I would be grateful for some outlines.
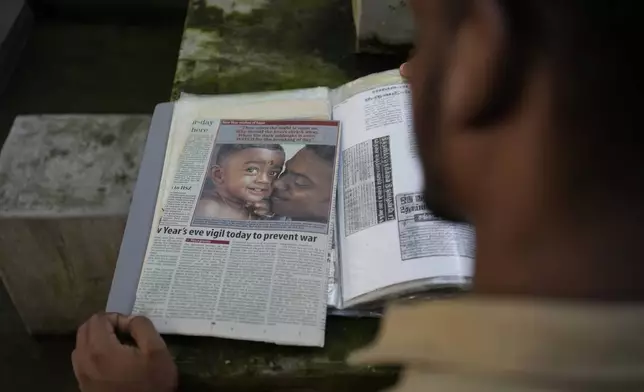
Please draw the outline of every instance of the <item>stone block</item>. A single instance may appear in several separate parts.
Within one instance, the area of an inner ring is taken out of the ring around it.
[[[357,52],[386,53],[399,51],[401,46],[411,46],[413,42],[413,22],[407,0],[352,0],[354,23],[356,31],[357,45]]]
[[[33,333],[58,333],[71,332],[92,313],[104,309],[118,252],[150,120],[147,115],[45,115],[17,117],[0,155],[0,274],[25,325]]]
[[[173,98],[178,97],[181,92],[200,94],[212,94],[280,90],[322,86],[336,87],[353,79],[349,71],[352,67],[353,37],[350,0],[192,0],[189,4],[173,88]]]

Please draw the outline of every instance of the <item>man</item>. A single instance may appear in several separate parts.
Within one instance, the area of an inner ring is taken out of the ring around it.
[[[425,175],[429,207],[446,219],[471,221],[477,229],[477,255],[473,296],[457,300],[389,308],[379,339],[371,348],[352,358],[358,362],[402,364],[405,369],[398,389],[405,391],[644,391],[644,283],[643,213],[644,209],[644,174],[639,112],[642,106],[641,75],[638,2],[611,0],[411,0],[418,29],[415,58],[403,68],[412,86],[415,124]],[[109,364],[120,358],[107,357],[102,368],[76,361],[79,375],[89,374],[109,375]],[[94,351],[81,345],[78,355],[90,356]],[[159,373],[169,368],[152,364]]]
[[[273,185],[274,189],[271,199],[272,209],[279,219],[287,218],[291,220],[300,221],[320,222],[324,223],[328,222],[329,211],[332,197],[335,155],[335,146],[319,145],[307,145],[296,153],[292,158],[287,161],[283,172]]]

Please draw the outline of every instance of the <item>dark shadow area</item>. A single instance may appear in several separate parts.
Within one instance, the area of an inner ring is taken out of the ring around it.
[[[169,99],[186,9],[167,8],[163,9],[151,9],[146,13],[136,8],[131,12],[127,9],[107,8],[89,11],[83,9],[47,6],[39,7],[36,1],[34,24],[24,49],[0,99],[0,141],[4,141],[15,116],[20,114],[43,113],[151,113],[155,104]]]

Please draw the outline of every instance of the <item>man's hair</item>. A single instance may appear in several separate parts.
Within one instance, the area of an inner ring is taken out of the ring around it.
[[[497,0],[507,37],[501,57],[502,63],[492,80],[493,86],[483,108],[472,120],[472,125],[482,127],[502,120],[515,109],[524,90],[527,74],[540,62],[549,67],[553,78],[552,105],[557,144],[552,147],[558,158],[562,157],[565,170],[562,179],[569,192],[589,191],[601,197],[617,192],[641,197],[644,190],[644,145],[639,137],[642,106],[642,73],[640,29],[642,2],[625,0]],[[468,0],[445,0],[450,5],[451,17],[456,21],[468,12]]]
[[[278,151],[284,154],[284,150],[282,146],[278,144],[220,144],[216,146],[213,152],[213,156],[212,165],[220,165],[230,156],[238,152],[242,151],[246,149],[255,148],[267,149],[273,151]]]
[[[306,145],[304,148],[313,152],[320,158],[332,165],[335,163],[336,147],[331,145]]]

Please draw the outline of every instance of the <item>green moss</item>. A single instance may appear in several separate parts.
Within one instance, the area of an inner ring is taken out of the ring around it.
[[[350,4],[342,0],[271,0],[263,7],[247,13],[234,12],[226,14],[219,8],[206,6],[205,0],[198,0],[191,3],[186,25],[188,32],[184,37],[183,48],[191,48],[194,42],[187,42],[193,39],[200,43],[198,50],[185,50],[180,58],[173,91],[175,97],[182,91],[193,93],[229,93],[303,88],[315,86],[337,86],[352,79],[351,65],[353,64],[351,54],[354,41],[350,13]]]
[[[291,89],[321,86],[336,86],[344,83],[347,79],[344,73],[339,69],[331,64],[327,64],[313,57],[301,56],[290,63],[274,59],[275,55],[269,54],[265,55],[255,54],[254,65],[242,59],[236,61],[224,58],[201,63],[202,70],[198,75],[186,77],[186,81],[179,87],[184,91],[198,94],[221,93],[234,93]],[[262,59],[271,60],[263,63]]]
[[[180,337],[169,338],[168,342],[182,373],[201,379],[213,377],[223,378],[264,377],[318,377],[348,375],[395,375],[395,368],[353,367],[346,364],[346,359],[349,353],[364,346],[373,339],[378,325],[378,320],[365,319],[329,318],[327,325],[326,346],[318,349],[283,346],[250,342],[218,339],[200,339]]]

